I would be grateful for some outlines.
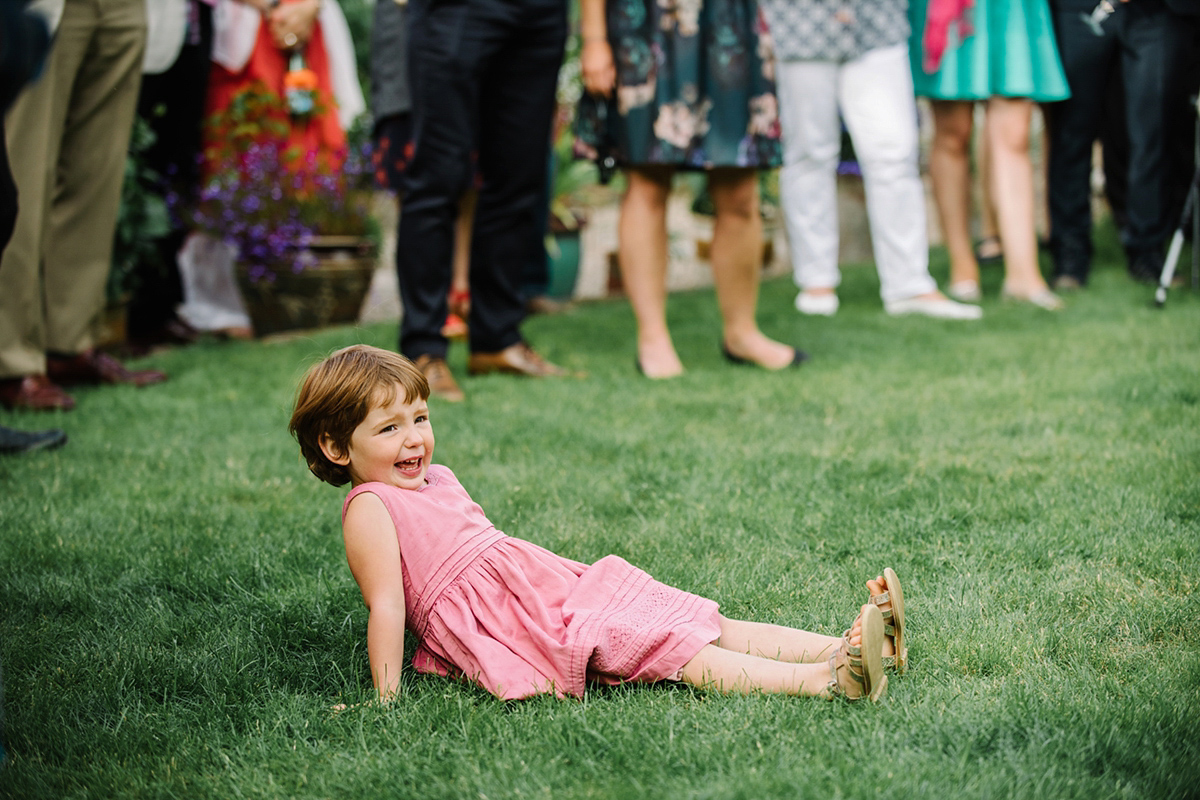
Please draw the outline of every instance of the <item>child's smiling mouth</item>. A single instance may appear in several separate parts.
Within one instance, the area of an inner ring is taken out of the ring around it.
[[[397,462],[397,466],[401,471],[409,473],[414,473],[419,471],[423,464],[424,456],[421,456]]]

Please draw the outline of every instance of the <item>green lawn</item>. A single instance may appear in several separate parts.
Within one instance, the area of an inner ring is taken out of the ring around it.
[[[343,558],[338,521],[343,492],[309,476],[285,430],[296,380],[314,359],[351,342],[394,345],[395,325],[330,330],[282,341],[199,345],[148,358],[172,374],[163,387],[80,390],[78,409],[64,416],[0,413],[0,423],[26,428],[59,424],[71,442],[58,452],[0,459],[0,637],[9,763],[0,773],[0,797],[278,798],[283,797],[544,798],[1195,797],[1200,776],[1200,600],[1200,298],[1189,289],[1173,291],[1163,312],[1148,308],[1151,290],[1126,279],[1110,236],[1092,286],[1058,315],[997,301],[999,272],[986,273],[983,323],[953,323],[883,315],[873,268],[848,268],[836,318],[799,318],[789,280],[765,285],[759,310],[765,331],[809,349],[812,363],[780,375],[723,363],[711,291],[673,295],[671,321],[688,373],[674,382],[650,383],[635,374],[632,317],[625,302],[590,303],[566,317],[530,319],[526,333],[547,357],[589,374],[580,380],[464,379],[468,403],[433,407],[438,461],[450,465],[500,529],[583,561],[617,552],[662,580],[717,599],[727,615],[839,633],[853,618],[866,578],[894,565],[908,593],[912,668],[877,706],[763,696],[730,697],[673,686],[598,688],[581,702],[545,698],[505,704],[472,687],[406,672],[400,704],[331,715],[330,705],[367,696],[366,613]],[[460,344],[450,360],[461,375],[466,358]]]

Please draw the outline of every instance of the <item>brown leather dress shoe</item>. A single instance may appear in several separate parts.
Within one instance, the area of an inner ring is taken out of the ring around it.
[[[37,410],[71,410],[76,406],[73,398],[43,375],[31,375],[23,378],[6,379],[0,380],[0,402],[10,409]]]
[[[422,372],[429,384],[431,395],[439,398],[448,402],[461,402],[465,399],[465,395],[456,382],[445,360],[429,355],[420,355],[413,364]]]
[[[468,374],[479,375],[496,372],[534,377],[561,377],[569,374],[567,370],[545,360],[524,342],[520,342],[498,352],[488,353],[472,353],[468,360]]]
[[[166,373],[155,370],[132,371],[114,357],[98,350],[94,349],[72,356],[51,355],[47,357],[47,375],[54,381],[64,385],[83,384],[129,384],[139,387],[160,383],[167,379]]]

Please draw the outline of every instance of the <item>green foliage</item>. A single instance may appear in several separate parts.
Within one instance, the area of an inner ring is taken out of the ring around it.
[[[373,2],[383,2],[383,0],[337,0],[346,20],[355,49],[356,65],[360,83],[365,94],[368,90],[369,84],[369,46],[373,17]]]
[[[803,345],[815,358],[799,370],[776,374],[724,364],[717,350],[719,317],[711,290],[672,295],[671,328],[688,372],[676,381],[648,382],[633,371],[634,320],[625,301],[588,304],[568,316],[531,318],[524,329],[539,351],[589,377],[535,382],[500,375],[465,379],[466,404],[433,404],[438,462],[450,465],[500,529],[585,562],[616,552],[662,580],[716,599],[726,615],[840,633],[865,597],[862,581],[890,563],[906,582],[912,666],[878,707],[764,696],[730,697],[671,686],[599,688],[582,701],[499,702],[477,689],[406,671],[399,705],[330,714],[330,704],[367,697],[366,610],[345,564],[337,521],[344,492],[309,477],[285,428],[297,379],[316,358],[352,342],[394,346],[394,323],[268,341],[203,345],[158,354],[148,361],[172,374],[161,387],[80,389],[78,410],[54,419],[72,438],[62,450],[0,460],[0,642],[9,765],[0,772],[0,798],[428,797],[433,798],[1183,798],[1195,796],[1200,766],[1194,711],[1200,707],[1200,481],[1200,296],[1175,290],[1162,313],[1148,309],[1150,290],[1129,283],[1110,227],[1091,286],[1057,315],[997,300],[1000,272],[984,272],[985,320],[971,324],[885,316],[872,267],[846,268],[836,318],[799,318],[788,279],[765,284],[758,313],[766,333]],[[48,419],[0,411],[0,423],[30,429]],[[453,348],[450,367],[463,376],[466,351]],[[947,260],[937,252],[933,269],[944,282]]]
[[[109,303],[122,302],[136,287],[136,270],[139,263],[157,264],[159,260],[158,242],[171,231],[167,205],[162,194],[161,177],[145,164],[145,153],[155,143],[156,135],[146,120],[137,116],[133,126],[121,193],[121,200],[114,237],[112,261],[106,292]]]

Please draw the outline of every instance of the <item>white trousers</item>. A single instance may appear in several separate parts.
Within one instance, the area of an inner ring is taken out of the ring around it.
[[[780,173],[781,199],[791,249],[795,282],[801,289],[834,288],[841,282],[838,264],[837,169],[841,137],[839,110],[849,132],[863,176],[867,210],[882,297],[885,302],[917,296],[937,289],[929,273],[925,196],[918,170],[918,126],[907,44],[872,50],[851,62],[797,61],[777,63],[777,88],[784,142],[784,165]]]

